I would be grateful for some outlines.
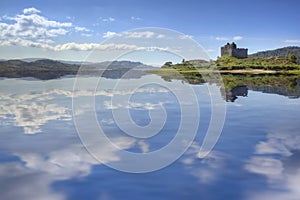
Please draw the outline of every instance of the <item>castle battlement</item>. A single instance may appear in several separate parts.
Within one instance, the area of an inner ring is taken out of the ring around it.
[[[225,46],[221,47],[221,57],[226,56],[230,56],[238,58],[247,58],[248,56],[248,49],[246,48],[237,48],[237,46],[234,42],[232,43],[227,43]]]

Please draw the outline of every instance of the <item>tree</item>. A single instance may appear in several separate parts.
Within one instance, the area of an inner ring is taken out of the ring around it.
[[[162,66],[165,67],[171,67],[172,66],[172,62],[167,62]]]
[[[290,62],[296,63],[297,57],[293,54],[289,56],[289,59],[292,61]]]

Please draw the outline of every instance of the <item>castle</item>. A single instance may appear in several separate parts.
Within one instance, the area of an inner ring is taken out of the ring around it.
[[[227,43],[225,46],[221,47],[221,57],[226,56],[230,56],[238,58],[247,58],[248,56],[248,49],[241,48],[237,48],[237,46],[234,42],[231,44]]]

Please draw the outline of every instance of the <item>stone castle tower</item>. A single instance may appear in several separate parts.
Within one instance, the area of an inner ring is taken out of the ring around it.
[[[237,46],[234,42],[231,44],[227,43],[225,46],[221,47],[221,57],[226,56],[230,56],[238,58],[247,58],[248,56],[248,49],[241,48],[237,48]]]

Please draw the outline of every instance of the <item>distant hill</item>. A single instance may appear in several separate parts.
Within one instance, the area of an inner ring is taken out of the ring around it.
[[[272,57],[276,56],[277,57],[287,57],[293,54],[297,57],[297,63],[300,63],[300,47],[293,46],[291,47],[286,47],[273,50],[271,50],[263,51],[248,55],[250,56],[248,57],[262,57],[260,58]]]
[[[77,64],[69,64],[64,62],[45,59],[41,60],[36,60],[31,62],[20,60],[10,60],[0,61],[0,77],[16,78],[27,77],[32,77],[45,80],[58,78],[62,76],[69,75],[76,75],[81,65]],[[141,71],[132,73],[132,77],[138,77],[145,74],[144,69],[151,69],[153,66],[146,65],[140,62],[122,61],[115,61],[111,62],[107,61],[106,62],[86,64],[88,70],[84,72],[88,75],[97,75],[97,73],[98,69],[107,69],[109,70],[102,74],[104,77],[106,76],[110,78],[119,78],[129,70],[134,68],[134,71]]]
[[[152,69],[153,67],[154,66],[146,65],[140,62],[124,61],[104,61],[106,62],[93,63],[83,64],[91,67],[103,68],[114,69],[121,69],[119,68],[125,69],[123,68],[129,69],[133,68],[138,69]]]

